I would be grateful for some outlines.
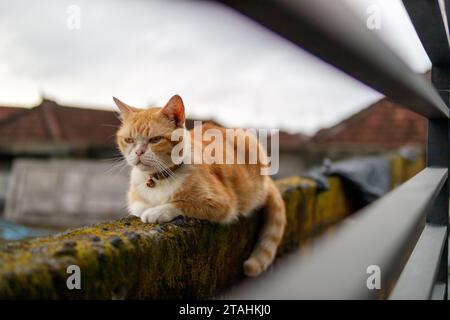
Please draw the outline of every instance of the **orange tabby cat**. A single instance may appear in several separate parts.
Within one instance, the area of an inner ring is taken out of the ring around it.
[[[128,164],[132,166],[131,178],[128,196],[128,204],[129,212],[147,223],[162,223],[170,221],[180,215],[222,223],[228,223],[237,219],[238,215],[247,216],[257,209],[265,206],[265,223],[261,231],[259,240],[250,257],[244,264],[244,271],[247,276],[257,276],[271,264],[283,235],[286,222],[284,203],[279,191],[270,177],[261,174],[260,170],[263,166],[259,160],[256,164],[219,164],[215,163],[183,164],[176,165],[172,160],[172,150],[179,141],[172,141],[172,133],[178,129],[184,130],[185,116],[182,99],[175,94],[163,108],[138,109],[113,98],[121,113],[122,124],[117,134],[117,143]],[[218,130],[225,138],[225,129],[210,124],[202,125],[202,131],[210,129]],[[246,160],[249,156],[249,147],[252,137],[246,136],[245,152]],[[233,139],[230,143],[234,151],[238,150]],[[198,143],[190,133],[192,144]],[[256,144],[260,152],[262,148],[256,140]]]

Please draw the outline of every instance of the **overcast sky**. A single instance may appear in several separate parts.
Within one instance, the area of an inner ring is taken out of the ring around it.
[[[80,105],[112,109],[112,96],[116,96],[130,104],[143,107],[152,104],[161,105],[176,92],[183,97],[189,117],[213,118],[229,126],[246,126],[279,128],[294,132],[312,133],[321,127],[331,125],[380,98],[379,94],[281,39],[267,32],[233,12],[212,3],[168,0],[74,0],[14,1],[0,0],[0,105],[19,105],[30,106],[39,103],[42,93],[62,104]],[[376,31],[416,72],[424,72],[430,68],[430,63],[413,29],[400,0],[345,0],[365,21],[367,6],[377,4],[381,11],[381,29]],[[80,9],[80,29],[72,29],[66,26],[74,5]]]

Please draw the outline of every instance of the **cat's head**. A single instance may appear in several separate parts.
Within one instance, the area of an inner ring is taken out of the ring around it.
[[[120,150],[129,165],[136,167],[142,171],[154,172],[161,171],[173,165],[171,158],[171,154],[173,147],[179,142],[171,140],[171,136],[174,130],[184,127],[185,119],[185,115],[183,102],[180,96],[174,95],[163,108],[156,108],[140,109],[130,106],[116,98],[113,99],[119,109],[122,123],[117,133],[117,143]]]

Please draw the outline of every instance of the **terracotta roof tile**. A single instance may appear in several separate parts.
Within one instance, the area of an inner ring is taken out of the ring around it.
[[[115,147],[115,134],[120,123],[115,113],[111,111],[65,106],[59,105],[55,102],[50,100],[44,99],[38,106],[28,109],[15,107],[13,111],[6,108],[0,107],[0,115],[5,113],[4,119],[0,118],[0,145],[5,146],[10,146],[24,142],[28,144],[37,144],[42,143],[46,144],[59,143],[67,144],[69,146],[80,146],[84,147],[97,146]],[[308,139],[305,135],[299,134],[291,134],[280,131],[280,148],[283,150],[298,150]],[[186,125],[189,130],[193,127],[194,119],[187,119]],[[216,122],[211,120],[203,120],[208,121],[220,125]]]
[[[349,147],[358,148],[365,148],[385,150],[390,149],[396,149],[401,147],[410,145],[419,146],[424,146],[426,142],[427,126],[427,120],[424,118],[386,99],[382,99],[365,109],[330,128],[320,130],[307,144],[310,147],[322,147],[345,148]]]
[[[308,141],[309,137],[306,135],[299,133],[295,134],[291,134],[283,131],[279,131],[279,141],[280,149],[286,151],[295,151],[301,149],[306,142]]]
[[[50,100],[44,100],[41,104],[30,109],[23,109],[17,112],[14,112],[0,120],[0,141],[3,145],[9,143],[11,144],[19,142],[35,143],[62,142],[70,144],[99,145],[114,145],[114,137],[119,121],[114,112],[92,109],[61,106]]]
[[[4,106],[0,106],[0,121],[3,119],[8,117],[14,113],[19,111],[24,110],[24,108],[14,107]]]

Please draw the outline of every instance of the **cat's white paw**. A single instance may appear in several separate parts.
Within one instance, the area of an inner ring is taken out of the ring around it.
[[[180,215],[181,213],[176,207],[170,204],[161,205],[156,207],[146,209],[140,217],[143,223],[161,223],[168,222],[172,220],[176,217]]]
[[[129,205],[128,210],[130,215],[133,215],[137,217],[141,217],[141,216],[145,210],[148,206],[141,202],[134,202]]]

